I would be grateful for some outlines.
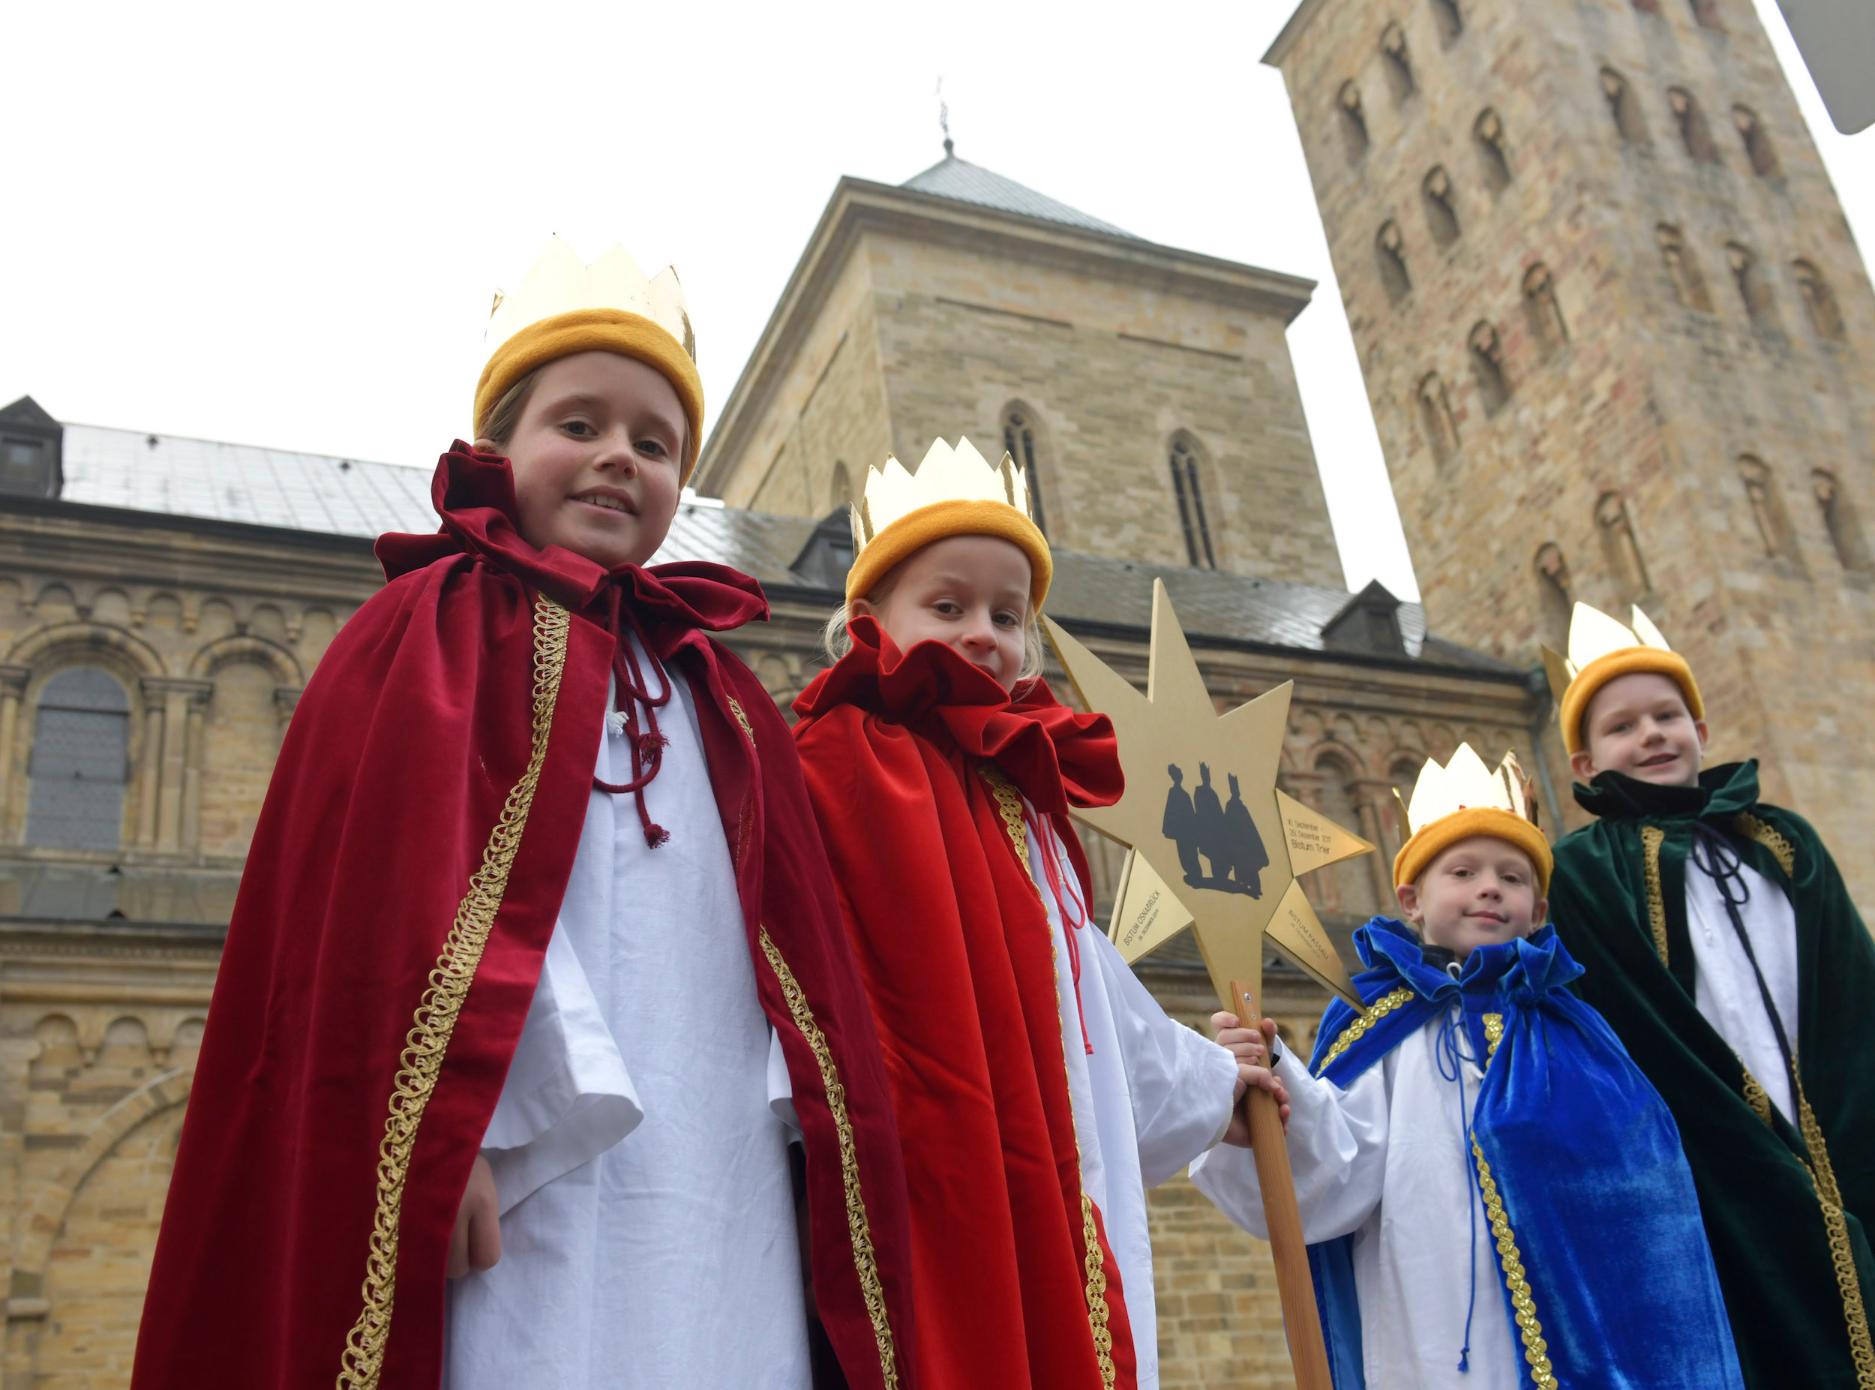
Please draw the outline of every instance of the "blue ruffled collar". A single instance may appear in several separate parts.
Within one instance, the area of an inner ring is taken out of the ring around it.
[[[1462,995],[1507,994],[1522,1004],[1534,1003],[1579,977],[1584,971],[1564,947],[1553,925],[1547,924],[1528,937],[1474,948],[1454,976],[1444,964],[1450,953],[1424,946],[1414,931],[1394,918],[1376,917],[1354,932],[1354,945],[1362,963],[1368,967],[1355,981],[1364,998],[1370,999],[1402,983],[1427,1001],[1446,1003]]]

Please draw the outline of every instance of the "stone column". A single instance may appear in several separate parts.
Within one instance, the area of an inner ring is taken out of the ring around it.
[[[25,690],[31,671],[26,667],[0,666],[0,808],[6,808],[6,823],[0,830],[11,843],[23,839],[25,798],[14,794],[15,773],[20,753],[20,718]]]
[[[150,711],[146,724],[145,758],[150,792],[148,808],[142,810],[142,818],[149,827],[149,845],[162,852],[179,853],[185,849],[185,823],[194,828],[188,811],[191,792],[191,748],[199,744],[202,713],[214,686],[208,681],[166,677],[144,677],[141,687]]]

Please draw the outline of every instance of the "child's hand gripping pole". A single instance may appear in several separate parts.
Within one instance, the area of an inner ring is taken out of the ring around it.
[[[1278,1289],[1297,1390],[1334,1390],[1329,1369],[1278,1101],[1270,1092],[1252,1085],[1243,1098],[1277,1280]],[[1241,1017],[1252,1020],[1260,1017],[1252,993],[1241,981],[1230,984],[1234,1004]]]

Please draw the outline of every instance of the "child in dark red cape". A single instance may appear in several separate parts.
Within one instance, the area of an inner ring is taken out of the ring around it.
[[[1069,806],[1111,804],[1123,785],[1110,721],[1061,707],[1042,680],[1034,617],[1050,578],[1049,548],[1027,515],[1024,480],[1007,457],[994,469],[964,440],[954,450],[940,440],[912,478],[895,460],[871,472],[856,511],[857,557],[848,578],[844,655],[797,700],[796,740],[883,1041],[904,1151],[912,1217],[912,1277],[920,1324],[913,1366],[923,1387],[1157,1385],[1157,1365],[1145,1188],[1174,1174],[1221,1136],[1231,1116],[1238,1069],[1230,1052],[1164,1015],[1090,917],[1089,871],[1067,817]]]
[[[668,529],[701,427],[701,398],[674,279],[647,284],[621,252],[589,269],[561,254],[528,284],[583,294],[570,307],[516,295],[477,397],[478,447],[445,454],[433,485],[441,532],[379,541],[388,584],[344,626],[297,707],[253,842],[196,1073],[142,1328],[135,1387],[364,1387],[518,1386],[732,1384],[758,1364],[792,1386],[814,1378],[787,1150],[790,1123],[803,1144],[813,1296],[846,1384],[902,1385],[904,1190],[882,1066],[787,728],[758,681],[711,635],[767,614],[755,581],[715,564],[644,565]]]

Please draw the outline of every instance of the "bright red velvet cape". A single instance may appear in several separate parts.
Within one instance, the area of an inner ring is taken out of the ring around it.
[[[341,1382],[429,1390],[440,1382],[446,1245],[463,1189],[516,1046],[577,848],[604,718],[614,634],[592,618],[607,585],[626,584],[646,644],[689,681],[736,874],[761,1003],[782,1041],[805,1139],[814,1283],[821,1316],[852,1385],[883,1384],[877,1324],[864,1299],[848,1179],[854,1176],[894,1335],[906,1337],[904,1191],[881,1061],[786,723],[754,676],[706,633],[767,614],[756,582],[715,565],[607,572],[564,550],[537,551],[516,535],[509,466],[458,445],[439,465],[434,494],[445,524],[439,536],[385,536],[378,545],[390,582],[345,625],[308,685],[291,724],[253,841],[213,998],[146,1303],[134,1387],[332,1388],[361,1308],[374,1215],[382,1205],[378,1152],[411,1018],[505,803],[530,760],[536,678],[535,597],[545,593],[572,612],[544,761],[504,893],[419,1128],[396,1210],[394,1302],[380,1378]],[[759,940],[762,927],[800,988],[827,1055],[817,1056]],[[836,1071],[851,1145],[845,1155],[822,1067]],[[734,1337],[735,1309],[723,1309],[724,1336]]]
[[[1086,866],[1065,817],[1070,794],[1080,804],[1110,804],[1123,788],[1115,740],[1106,717],[1080,715],[1058,704],[1039,680],[1016,702],[988,674],[936,642],[901,654],[868,617],[853,623],[854,649],[799,697],[796,733],[810,790],[886,1053],[911,1202],[913,1283],[920,1318],[914,1368],[924,1390],[1024,1386],[1080,1390],[1101,1384],[1088,1312],[1079,1164],[1064,1062],[1064,1040],[1050,928],[1035,883],[1021,862],[983,771],[991,763],[1057,824],[1088,900]],[[1117,1267],[1100,1236],[1119,1385],[1133,1385],[1133,1351]]]

